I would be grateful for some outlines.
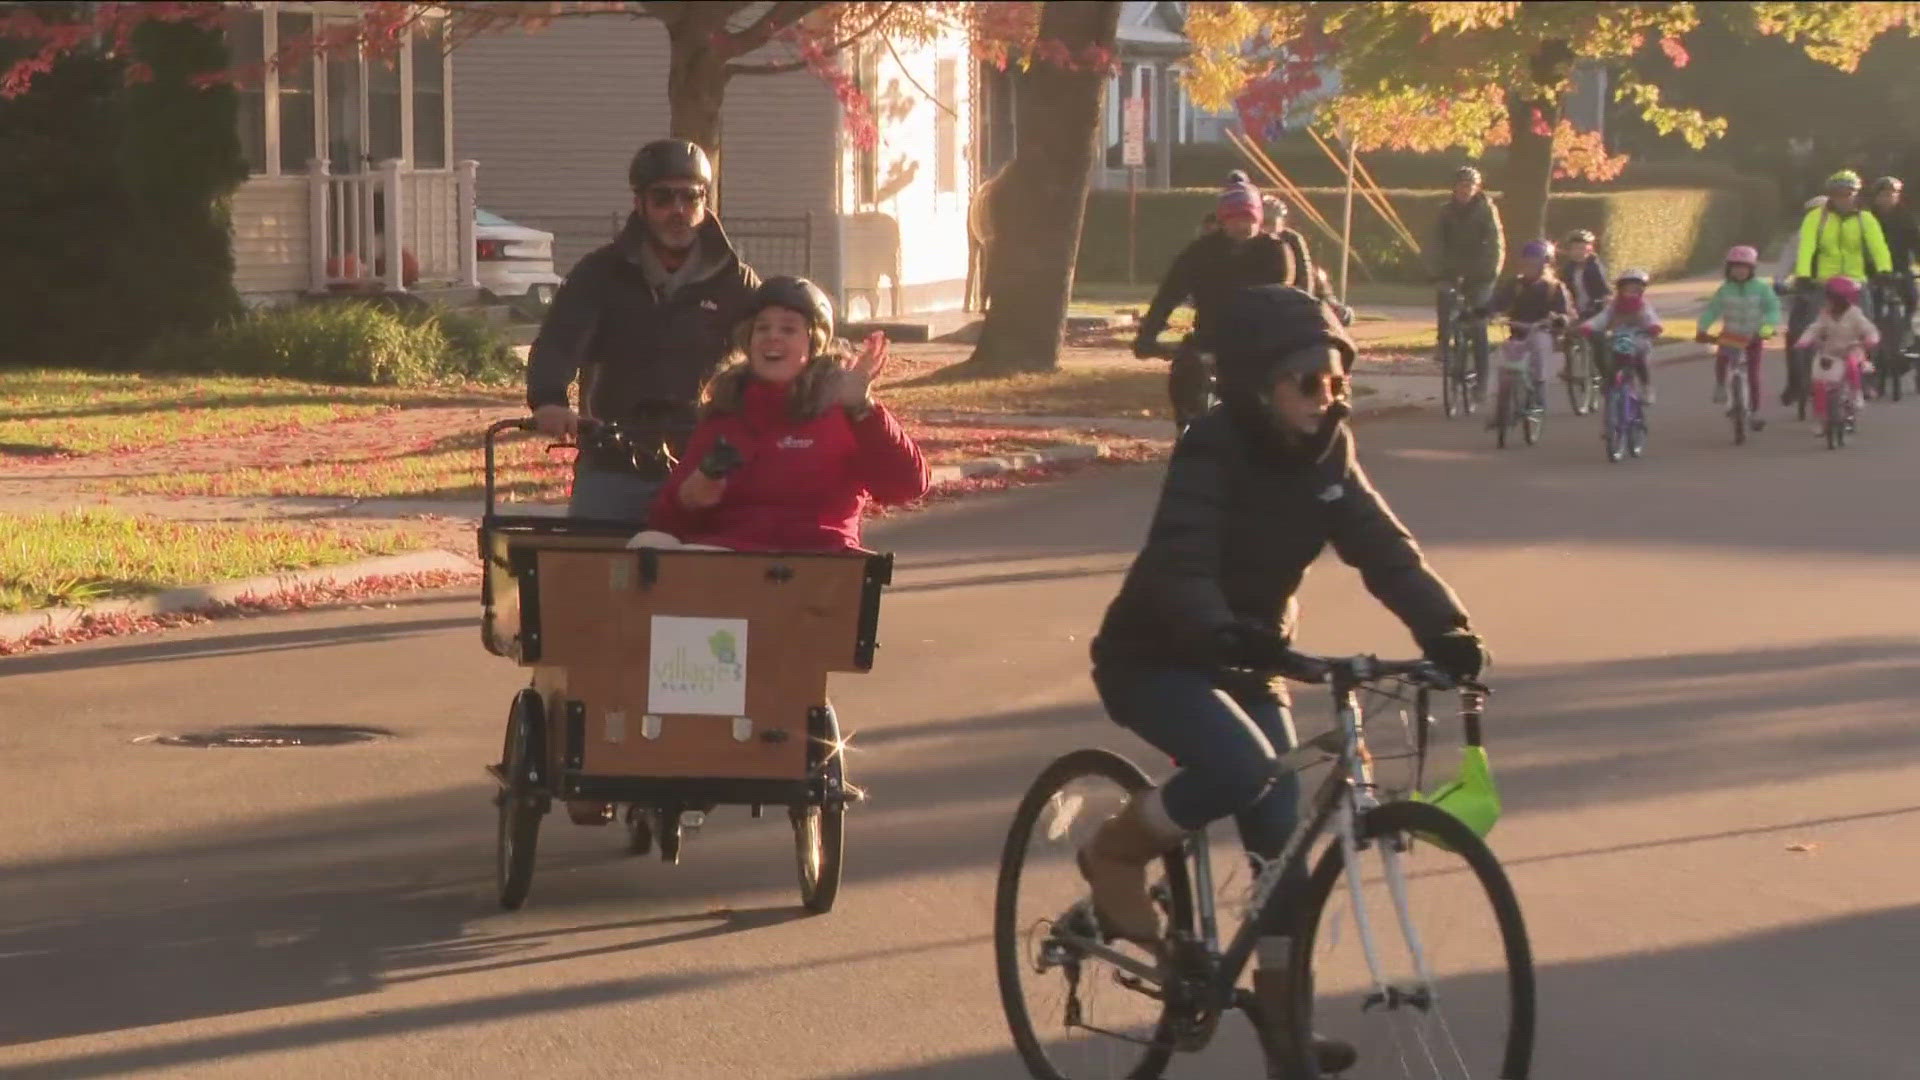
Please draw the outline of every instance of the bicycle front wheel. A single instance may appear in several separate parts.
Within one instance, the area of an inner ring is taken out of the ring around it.
[[[1075,855],[1101,823],[1120,810],[1128,795],[1151,786],[1148,777],[1127,759],[1105,750],[1089,749],[1066,754],[1046,769],[1030,788],[1018,808],[1003,851],[996,894],[994,929],[997,974],[1003,1007],[1017,1049],[1035,1080],[1150,1080],[1161,1075],[1172,1055],[1175,1018],[1164,1002],[1148,993],[1128,972],[1060,939],[1057,929],[1088,937],[1096,933]],[[1153,892],[1172,926],[1186,928],[1193,924],[1192,903],[1183,847],[1162,858]],[[1130,945],[1116,942],[1114,947],[1152,967],[1154,958]]]
[[[1290,973],[1297,1013],[1309,1010],[1315,1035],[1350,1041],[1360,1058],[1345,1080],[1392,1077],[1523,1080],[1529,1075],[1535,1031],[1535,979],[1529,943],[1514,890],[1489,847],[1457,818],[1428,802],[1393,802],[1369,811],[1356,826],[1359,851],[1357,880],[1336,842],[1321,856],[1304,897],[1307,924]]]

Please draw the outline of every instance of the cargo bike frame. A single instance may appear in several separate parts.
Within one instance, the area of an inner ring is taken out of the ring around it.
[[[614,815],[590,812],[600,806],[626,807],[629,851],[678,862],[683,831],[697,829],[717,806],[785,807],[793,828],[802,901],[811,912],[826,913],[836,900],[843,862],[845,809],[863,796],[847,779],[842,732],[825,692],[828,672],[868,672],[876,649],[880,593],[891,580],[892,556],[874,553],[776,553],[626,547],[640,523],[499,511],[494,444],[504,432],[531,430],[531,420],[518,418],[491,424],[485,435],[485,506],[479,529],[483,642],[488,651],[532,670],[531,681],[511,701],[500,760],[486,769],[498,786],[497,876],[501,905],[517,910],[530,892],[540,822],[556,800],[589,808],[583,824],[607,825]]]

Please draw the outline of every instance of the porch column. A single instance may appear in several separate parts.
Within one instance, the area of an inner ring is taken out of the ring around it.
[[[456,211],[458,219],[456,229],[459,248],[458,264],[460,279],[465,288],[478,288],[476,237],[476,185],[477,161],[465,158],[456,164]]]
[[[382,250],[385,263],[384,286],[387,291],[396,293],[406,291],[403,250],[403,239],[406,234],[401,179],[402,162],[398,159],[388,159],[380,165],[380,179],[384,205],[384,230]]]
[[[329,239],[328,190],[330,179],[328,161],[311,157],[308,161],[309,219],[308,223],[310,292],[321,293],[327,291],[328,284],[326,259]]]

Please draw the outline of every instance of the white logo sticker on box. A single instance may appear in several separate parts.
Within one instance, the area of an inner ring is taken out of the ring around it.
[[[667,616],[658,615],[651,620],[648,712],[656,714],[673,714],[738,716],[745,711],[748,620]]]

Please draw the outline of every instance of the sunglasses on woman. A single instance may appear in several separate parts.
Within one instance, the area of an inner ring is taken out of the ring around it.
[[[1346,376],[1325,372],[1309,372],[1299,375],[1297,385],[1302,396],[1315,397],[1324,391],[1334,398],[1341,398],[1347,395],[1349,380]]]
[[[648,189],[647,197],[650,204],[656,208],[665,209],[678,205],[693,207],[697,206],[703,202],[707,194],[704,189],[684,187],[656,187]]]

